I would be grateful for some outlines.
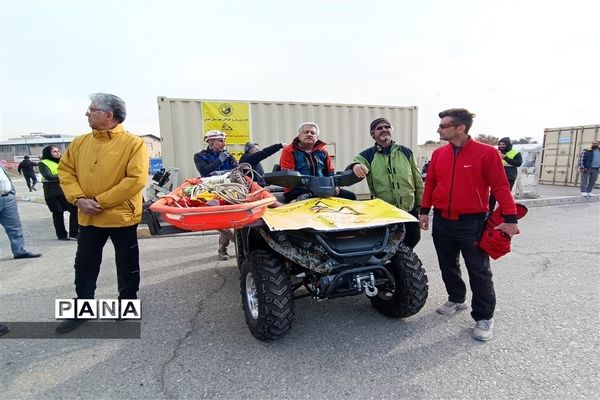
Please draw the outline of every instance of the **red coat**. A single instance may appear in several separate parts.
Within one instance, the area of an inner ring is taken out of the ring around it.
[[[421,208],[421,214],[427,214],[432,206],[441,212],[442,217],[450,219],[458,219],[459,215],[485,213],[488,209],[488,202],[490,190],[496,198],[506,222],[516,222],[516,208],[504,170],[501,159],[496,148],[476,141],[470,138],[455,157],[454,151],[455,147],[451,144],[441,147],[433,152],[431,161],[429,166]]]

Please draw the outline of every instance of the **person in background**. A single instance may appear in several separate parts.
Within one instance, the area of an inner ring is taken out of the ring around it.
[[[334,168],[332,164],[330,156],[326,148],[326,143],[318,139],[320,132],[318,125],[313,122],[304,122],[299,125],[297,137],[288,145],[283,148],[280,158],[280,164],[281,170],[294,170],[303,175],[318,176],[330,176],[334,174]],[[308,191],[297,188],[286,188],[284,192],[284,201],[288,203],[296,199],[300,196],[308,195]],[[336,187],[336,196],[347,199],[356,200],[355,194],[350,191]]]
[[[423,193],[423,180],[418,170],[411,150],[405,146],[395,143],[392,139],[393,126],[386,118],[377,118],[370,124],[370,134],[375,142],[374,146],[362,151],[348,168],[352,170],[357,177],[366,178],[372,198],[378,198],[403,210],[418,218],[418,211]],[[404,242],[409,248],[414,248],[420,240],[421,235],[419,223],[404,223],[406,231]]]
[[[579,169],[581,176],[581,181],[580,185],[581,195],[585,197],[591,197],[593,189],[598,177],[600,166],[600,141],[596,139],[592,141],[591,148],[584,150],[581,154],[579,162]]]
[[[59,149],[55,146],[51,145],[45,147],[42,152],[41,160],[38,167],[41,175],[45,201],[50,211],[51,211],[56,234],[59,240],[70,240],[70,238],[76,239],[79,231],[78,220],[78,211],[76,207],[67,201],[60,186],[58,172],[58,168],[61,155]],[[64,212],[69,212],[69,232],[66,231],[64,221]]]
[[[8,237],[10,244],[12,253],[15,259],[32,258],[38,258],[42,254],[29,252],[25,248],[25,243],[16,198],[16,190],[7,172],[0,163],[0,225],[2,225]]]
[[[432,154],[419,217],[421,228],[427,231],[429,227],[429,212],[433,205],[434,211],[432,235],[442,276],[448,295],[448,301],[437,309],[438,313],[448,315],[467,308],[466,299],[466,286],[461,276],[460,257],[461,252],[468,272],[472,296],[472,317],[476,322],[471,336],[476,340],[485,341],[492,340],[496,299],[489,257],[478,245],[485,224],[490,190],[499,201],[504,221],[495,228],[511,236],[518,233],[516,205],[513,198],[496,149],[488,145],[473,140],[468,133],[472,125],[474,114],[463,108],[444,110],[439,113],[440,121],[438,131],[441,140],[449,141],[447,145],[437,149]]]
[[[240,159],[239,163],[248,163],[254,171],[258,173],[258,176],[255,175],[254,180],[262,187],[266,186],[266,183],[263,177],[264,173],[264,170],[260,162],[272,155],[287,145],[283,143],[277,143],[260,150],[258,143],[249,142],[244,145],[244,153]]]
[[[92,132],[76,137],[68,147],[60,160],[58,170],[61,187],[67,200],[78,208],[79,230],[74,266],[75,272],[75,289],[78,299],[93,299],[105,244],[110,237],[114,247],[119,299],[137,299],[140,281],[140,270],[137,228],[142,216],[142,191],[148,182],[149,159],[148,149],[142,138],[125,130],[122,124],[126,117],[126,104],[120,97],[105,93],[97,93],[90,96],[91,102],[85,114]],[[87,320],[81,319],[66,319],[57,326],[56,331],[61,334],[74,330]]]
[[[34,167],[37,163],[32,162],[29,156],[25,155],[23,160],[19,164],[17,170],[20,175],[22,173],[26,181],[27,186],[30,192],[32,191],[36,191],[35,185],[37,184],[37,179]]]
[[[422,178],[424,182],[426,181],[427,171],[429,167],[429,161],[426,161],[422,168],[421,172]]]
[[[498,150],[502,159],[502,162],[507,179],[511,190],[512,190],[518,175],[517,167],[521,166],[523,161],[521,153],[518,150],[514,149],[510,138],[504,137],[498,141]],[[496,199],[492,193],[489,198],[489,210],[491,213],[494,209],[496,204]]]
[[[204,140],[207,144],[207,148],[199,152],[194,155],[194,162],[201,177],[206,177],[225,173],[237,167],[238,163],[233,156],[228,153],[226,147],[226,133],[216,130],[212,130],[205,133]],[[232,229],[221,229],[219,236],[219,242],[218,255],[221,260],[229,260],[229,255],[227,249],[231,241],[234,240],[234,234]]]

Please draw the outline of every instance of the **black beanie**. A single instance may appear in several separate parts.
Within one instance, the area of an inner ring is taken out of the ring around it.
[[[390,122],[387,119],[383,118],[376,118],[370,125],[370,131],[373,131],[377,125],[383,122],[384,122],[391,126]]]
[[[505,154],[510,151],[511,151],[513,146],[511,141],[509,137],[504,137],[499,140],[499,144],[501,142],[505,144],[505,147],[503,151],[502,149],[502,153]]]

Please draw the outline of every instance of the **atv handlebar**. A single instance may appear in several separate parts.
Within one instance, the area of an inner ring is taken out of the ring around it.
[[[330,197],[335,196],[336,187],[350,186],[363,180],[357,177],[352,170],[348,170],[329,176],[322,177],[306,175],[302,175],[297,171],[285,170],[264,174],[264,178],[267,183],[271,185],[275,185],[290,188],[298,188],[307,190],[314,195],[318,197]]]

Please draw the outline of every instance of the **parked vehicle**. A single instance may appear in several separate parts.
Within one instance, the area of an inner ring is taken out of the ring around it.
[[[252,335],[261,340],[272,340],[281,338],[289,332],[295,319],[295,300],[301,298],[330,299],[343,296],[366,295],[376,310],[389,317],[404,318],[416,314],[425,304],[428,294],[428,280],[421,262],[412,249],[402,243],[405,231],[403,223],[395,222],[377,226],[356,227],[349,229],[322,230],[309,228],[278,230],[271,230],[264,218],[235,232],[237,263],[241,273],[240,278],[241,298],[246,321]],[[334,195],[336,187],[352,185],[360,180],[350,171],[328,177],[304,176],[295,171],[282,171],[264,175],[268,184],[308,189],[316,199],[325,199]],[[396,211],[401,211],[386,203],[381,202]]]

